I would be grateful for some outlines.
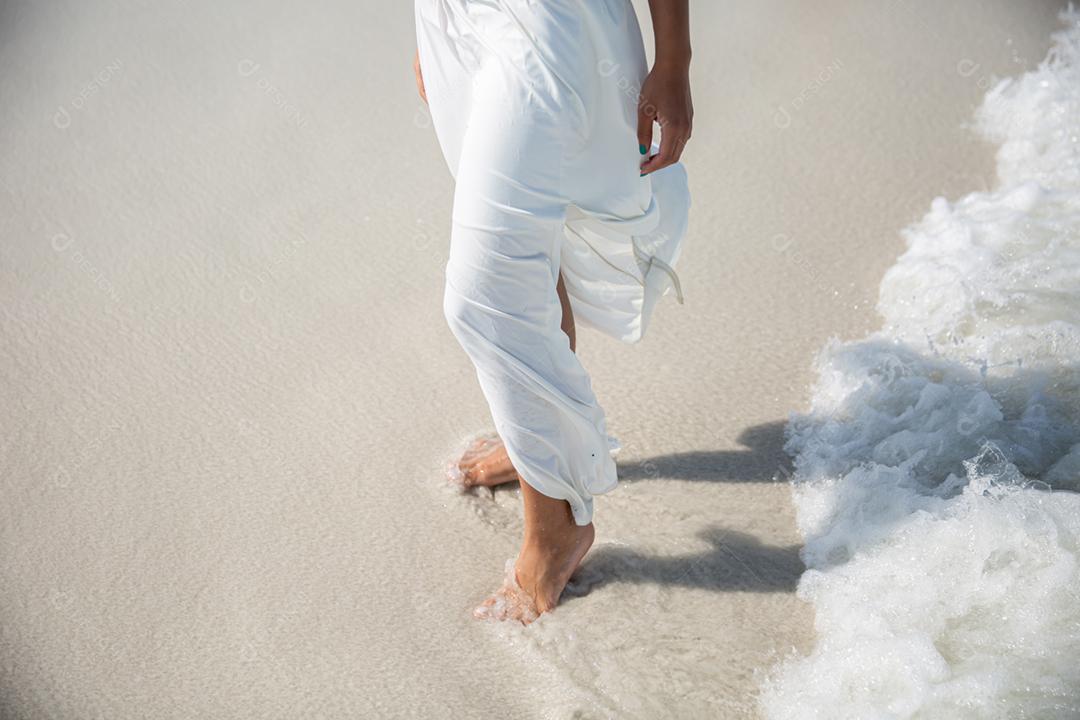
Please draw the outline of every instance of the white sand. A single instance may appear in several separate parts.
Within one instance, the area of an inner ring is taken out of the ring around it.
[[[992,152],[963,127],[993,76],[1019,73],[1043,58],[1061,3],[1046,1],[746,2],[695,4],[697,128],[687,158],[696,200],[682,271],[687,305],[662,305],[644,345],[628,348],[584,332],[579,347],[623,448],[623,488],[598,501],[596,549],[577,589],[590,591],[527,630],[473,622],[467,611],[500,580],[502,563],[515,552],[520,519],[515,492],[462,498],[441,484],[439,465],[457,441],[489,423],[471,368],[443,323],[440,305],[451,185],[411,81],[411,3],[56,3],[0,5],[0,369],[0,443],[0,718],[379,717],[751,716],[759,676],[792,647],[805,651],[812,641],[812,614],[792,593],[800,568],[784,470],[780,433],[788,411],[805,406],[812,357],[829,336],[854,337],[878,324],[872,309],[881,275],[902,248],[898,230],[924,213],[933,197],[991,186]]]

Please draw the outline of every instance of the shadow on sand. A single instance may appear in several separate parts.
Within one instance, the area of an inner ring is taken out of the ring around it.
[[[621,583],[693,588],[724,592],[792,593],[805,568],[799,556],[800,545],[782,547],[764,544],[755,536],[713,525],[698,536],[712,545],[709,549],[686,555],[662,556],[646,554],[632,548],[608,545],[594,548],[564,591],[562,601],[567,602],[606,585]],[[737,439],[747,449],[737,450],[683,452],[617,463],[620,483],[671,479],[712,482],[760,483],[785,481],[791,474],[790,458],[783,451],[785,422],[778,421],[746,428]],[[514,484],[488,490],[495,493],[517,489]]]
[[[710,549],[689,555],[653,556],[627,547],[605,546],[594,549],[564,592],[564,601],[584,595],[604,585],[620,583],[672,586],[729,592],[792,593],[805,568],[799,556],[800,545],[782,547],[764,544],[752,535],[715,526],[698,535],[711,545]],[[678,453],[618,463],[619,482],[636,482],[653,479],[673,479],[710,482],[773,482],[786,480],[791,475],[791,461],[783,450],[785,422],[777,421],[748,428],[737,437],[746,450],[698,451]]]
[[[791,461],[783,450],[785,422],[778,421],[746,428],[737,439],[747,450],[692,451],[618,463],[619,482],[632,482],[658,478],[713,482],[769,482],[786,479],[791,473]]]
[[[715,527],[699,535],[713,545],[710,549],[689,555],[653,556],[625,547],[602,546],[590,553],[564,593],[564,600],[584,595],[600,587],[613,583],[650,584],[702,589],[723,592],[793,592],[805,567],[799,557],[799,545],[783,547],[765,545],[752,535]]]

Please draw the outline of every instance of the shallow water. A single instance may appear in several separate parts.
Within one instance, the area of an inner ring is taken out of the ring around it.
[[[807,568],[797,592],[814,606],[818,639],[812,654],[784,662],[767,682],[762,701],[767,716],[778,718],[1076,717],[1080,712],[1080,519],[1080,358],[1080,13],[1068,12],[1050,54],[1038,69],[992,87],[977,114],[977,129],[998,145],[996,188],[949,202],[939,197],[924,219],[906,231],[907,249],[882,281],[878,309],[885,321],[882,330],[859,342],[828,345],[817,360],[819,376],[810,413],[791,419],[787,448],[797,458],[793,490]]]
[[[882,274],[900,249],[896,230],[925,211],[934,193],[952,197],[993,184],[976,178],[991,165],[986,146],[961,128],[993,73],[1014,74],[1044,54],[1060,0],[960,0],[952,3],[767,0],[695,4],[695,137],[687,158],[695,193],[694,234],[680,268],[687,304],[664,304],[644,344],[629,347],[582,331],[579,347],[622,447],[619,490],[600,498],[597,544],[565,605],[526,628],[474,621],[470,611],[497,587],[520,538],[520,502],[513,491],[463,497],[438,484],[442,460],[457,440],[491,424],[473,369],[447,329],[441,308],[452,192],[426,112],[411,83],[413,15],[408,3],[329,1],[316,11],[293,0],[224,3],[55,0],[1,9],[0,148],[0,319],[3,415],[0,424],[0,717],[110,718],[420,717],[617,718],[755,717],[760,675],[790,651],[812,649],[811,608],[793,594],[803,569],[787,483],[782,431],[789,409],[805,404],[810,355],[832,334],[857,338],[879,322],[870,315]],[[957,72],[960,54],[982,64],[973,76]]]

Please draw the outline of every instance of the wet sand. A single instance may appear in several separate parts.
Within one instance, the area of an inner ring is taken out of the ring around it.
[[[0,335],[0,439],[0,717],[623,717],[754,716],[757,683],[779,657],[811,647],[813,615],[793,594],[801,569],[781,450],[787,413],[806,406],[813,356],[830,337],[854,338],[879,324],[873,309],[881,276],[903,247],[899,230],[925,213],[935,195],[955,196],[992,184],[993,152],[964,127],[994,77],[1017,74],[1044,57],[1060,2],[793,2],[696,3],[694,8],[696,132],[686,157],[696,204],[680,272],[687,304],[663,303],[642,345],[627,347],[582,330],[578,347],[623,450],[620,489],[597,501],[597,545],[563,607],[529,629],[474,622],[468,611],[500,582],[503,562],[515,553],[521,518],[515,491],[461,496],[441,483],[440,465],[462,438],[490,424],[472,369],[443,323],[441,297],[452,187],[411,77],[412,19],[409,3],[213,4],[59,3],[0,7],[0,128]]]

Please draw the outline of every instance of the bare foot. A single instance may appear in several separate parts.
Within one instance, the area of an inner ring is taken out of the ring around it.
[[[573,539],[563,548],[523,548],[516,562],[507,560],[505,582],[496,592],[473,612],[477,619],[515,620],[527,625],[536,620],[540,615],[553,609],[557,605],[562,592],[591,546],[595,535],[594,526],[590,525],[576,528]]]
[[[564,589],[593,543],[595,535],[593,523],[583,526],[576,525],[567,502],[542,496],[523,481],[521,485],[525,508],[525,540],[515,563],[507,562],[506,575],[503,586],[474,611],[474,616],[480,619],[515,620],[527,625],[556,606]]]
[[[491,487],[520,480],[519,476],[512,464],[501,439],[494,432],[480,436],[471,442],[459,459],[450,465],[447,472],[452,481],[467,488],[480,486]]]

